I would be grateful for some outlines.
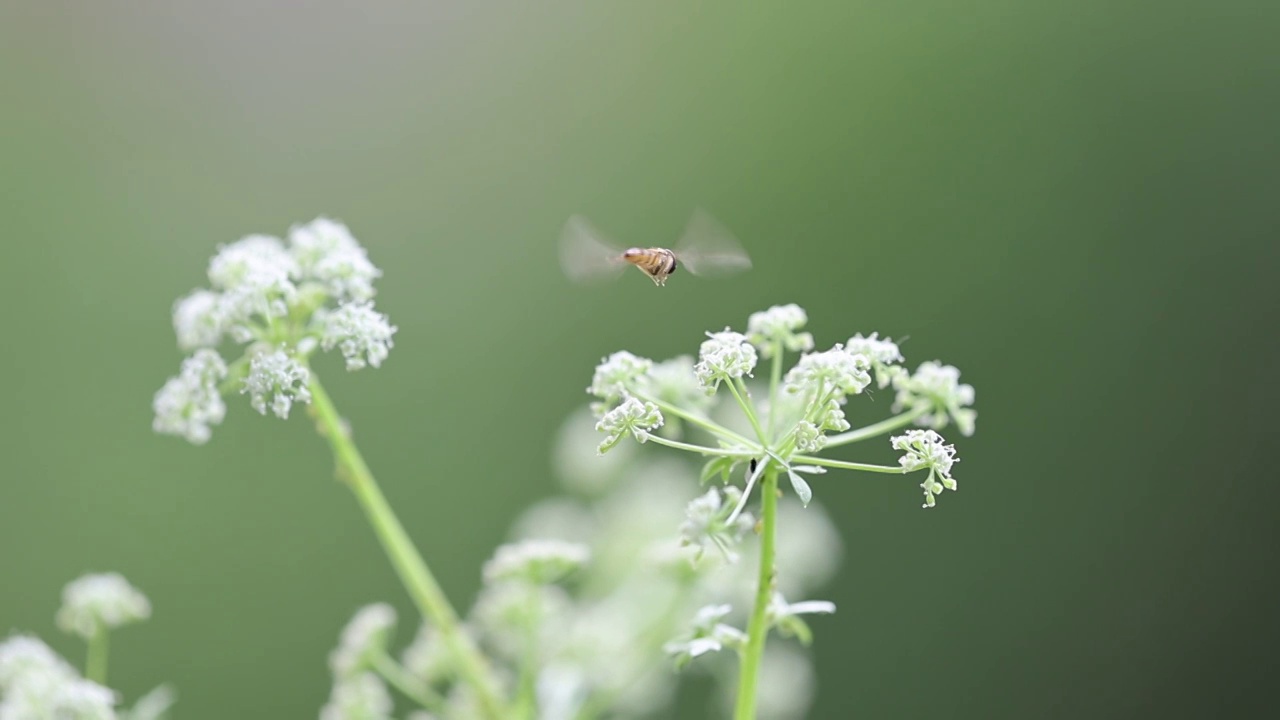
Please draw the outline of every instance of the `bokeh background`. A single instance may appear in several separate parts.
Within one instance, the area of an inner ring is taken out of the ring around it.
[[[232,400],[229,419],[205,448],[150,433],[150,396],[179,365],[168,314],[173,299],[199,285],[215,245],[327,214],[347,222],[385,272],[377,301],[401,329],[383,370],[347,375],[331,358],[319,368],[388,494],[459,606],[471,603],[483,562],[521,508],[556,491],[549,455],[559,422],[581,403],[594,362],[617,348],[659,358],[696,350],[700,337],[777,302],[804,305],[820,345],[872,330],[905,337],[908,360],[944,359],[978,388],[978,435],[960,441],[959,490],[925,513],[915,482],[832,475],[814,484],[845,538],[844,571],[825,593],[840,613],[815,622],[820,685],[812,718],[1247,717],[1273,704],[1276,589],[1275,353],[1280,79],[1278,5],[1259,2],[826,2],[470,3],[12,2],[0,4],[0,311],[3,315],[0,510],[0,631],[34,631],[76,660],[82,649],[52,626],[62,584],[85,571],[120,570],[152,598],[154,619],[114,636],[111,680],[131,698],[164,679],[179,688],[181,719],[314,717],[330,686],[324,658],[357,605],[383,598],[410,616],[410,607],[348,491],[334,481],[327,451],[302,416],[282,424]],[[554,243],[566,216],[579,211],[635,243],[666,243],[699,204],[736,230],[757,261],[751,274],[718,281],[677,276],[661,291],[634,273],[595,289],[569,286],[559,274]],[[887,442],[841,455],[891,462]],[[681,717],[704,717],[705,706],[691,699]]]

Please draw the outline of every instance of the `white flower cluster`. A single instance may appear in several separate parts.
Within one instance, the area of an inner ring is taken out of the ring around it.
[[[878,387],[883,388],[888,386],[898,377],[907,371],[899,365],[904,359],[897,344],[888,338],[880,339],[874,331],[870,336],[864,337],[859,333],[850,338],[845,345],[845,349],[849,352],[866,356],[870,361],[874,369]]]
[[[847,395],[861,393],[871,382],[869,371],[871,363],[865,355],[848,351],[838,343],[831,350],[803,355],[794,367],[787,373],[784,381],[787,392],[811,394],[818,403],[832,398],[842,403]]]
[[[118,573],[87,574],[69,583],[63,590],[63,603],[57,614],[56,620],[60,629],[90,639],[101,629],[113,629],[127,624],[149,619],[152,609],[147,598]]]
[[[512,580],[520,580],[536,585],[543,585],[557,582],[587,563],[590,558],[590,549],[582,544],[553,540],[527,540],[501,546],[484,566],[483,573],[486,582],[496,582]]]
[[[116,720],[116,695],[110,689],[84,679],[65,661],[40,640],[32,636],[16,635],[0,643],[0,718],[18,720],[42,718],[73,718],[77,720]]]
[[[928,411],[916,421],[919,425],[936,430],[944,429],[949,421],[954,422],[962,435],[971,436],[975,431],[976,411],[970,407],[976,398],[973,386],[959,382],[960,373],[957,368],[934,361],[922,363],[913,375],[900,377],[894,382],[897,393],[893,408],[895,412],[910,410]]]
[[[366,252],[343,224],[323,217],[291,228],[286,241],[268,235],[252,235],[220,248],[208,266],[209,289],[198,289],[177,301],[173,308],[173,324],[180,349],[192,353],[179,376],[172,379],[155,395],[153,428],[160,433],[180,435],[195,444],[205,443],[225,414],[221,391],[239,389],[250,396],[253,407],[265,415],[268,406],[277,417],[287,418],[294,402],[309,402],[307,358],[318,347],[326,351],[339,348],[350,371],[383,364],[392,348],[396,327],[373,307],[374,282],[382,273],[369,260]],[[223,362],[215,349],[226,340],[248,345],[248,364]],[[217,387],[231,372],[227,388]]]
[[[214,350],[202,349],[183,361],[179,375],[169,379],[155,395],[153,401],[154,418],[153,430],[160,433],[179,435],[194,444],[204,444],[211,436],[212,426],[220,424],[225,417],[226,407],[219,390],[219,383],[227,376],[227,366]]]
[[[312,397],[307,386],[309,371],[304,365],[281,349],[273,352],[260,352],[254,355],[250,362],[249,371],[241,391],[250,395],[252,407],[264,416],[267,411],[269,396],[271,410],[279,418],[286,419],[294,401],[309,403]]]
[[[333,687],[329,701],[321,710],[319,714],[320,720],[390,720],[394,702],[386,686],[380,677],[373,673],[366,671],[338,681]]]
[[[958,488],[956,482],[951,476],[951,469],[954,463],[960,461],[955,456],[956,451],[953,445],[946,444],[944,439],[934,430],[910,430],[906,434],[891,438],[892,447],[905,453],[900,459],[900,463],[905,473],[927,468],[930,474],[921,485],[926,501],[924,507],[929,508],[935,505],[935,497],[945,489],[954,491]]]
[[[396,612],[389,604],[375,603],[360,608],[344,628],[341,635],[339,645],[330,655],[329,664],[336,678],[349,678],[369,667],[377,656],[385,652],[390,634],[396,623]]]
[[[807,315],[804,310],[795,304],[773,306],[767,310],[751,314],[748,319],[747,337],[759,350],[763,359],[772,359],[776,347],[791,352],[808,352],[815,346],[811,333],[799,331],[807,324]]]
[[[694,373],[700,384],[709,394],[714,393],[720,382],[734,380],[751,374],[757,362],[757,353],[755,347],[748,342],[746,336],[726,328],[723,332],[707,333],[708,339],[701,344],[698,363],[694,367]]]
[[[663,425],[663,416],[653,402],[642,402],[633,397],[628,397],[624,402],[606,413],[596,425],[596,429],[607,434],[606,438],[598,447],[598,453],[603,454],[612,448],[627,434],[633,435],[638,442],[643,443],[649,439],[649,432]]]

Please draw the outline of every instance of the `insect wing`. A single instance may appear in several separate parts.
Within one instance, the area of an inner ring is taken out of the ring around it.
[[[751,260],[733,233],[701,208],[694,212],[674,250],[681,265],[695,275],[713,276],[730,274],[747,270],[752,266]]]
[[[570,217],[562,231],[559,250],[562,270],[571,281],[582,283],[600,281],[615,277],[626,267],[620,256],[622,251],[580,215]]]

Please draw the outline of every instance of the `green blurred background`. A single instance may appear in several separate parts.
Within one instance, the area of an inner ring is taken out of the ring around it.
[[[0,5],[0,308],[4,314],[3,477],[0,481],[0,631],[34,631],[77,661],[82,649],[52,626],[62,584],[86,571],[120,570],[152,598],[154,619],[113,639],[112,680],[130,699],[163,679],[179,688],[181,719],[314,717],[330,686],[325,657],[355,606],[384,598],[409,616],[410,606],[320,441],[301,417],[280,424],[233,400],[229,418],[205,448],[151,434],[150,397],[180,363],[168,319],[172,300],[200,284],[215,245],[328,213],[347,222],[385,272],[377,302],[401,329],[383,370],[347,375],[332,358],[319,368],[385,489],[458,605],[470,604],[483,562],[523,506],[556,491],[548,457],[558,423],[579,404],[597,358],[619,348],[658,358],[695,350],[704,330],[744,325],[747,314],[775,303],[800,302],[821,345],[873,330],[909,338],[907,359],[953,362],[978,389],[978,435],[958,440],[960,491],[925,513],[914,482],[832,475],[814,485],[846,540],[844,571],[825,593],[840,613],[816,622],[820,690],[812,718],[1243,717],[1274,703],[1276,476],[1273,454],[1277,246],[1280,77],[1275,3],[1010,2],[650,3],[35,3]],[[757,261],[752,273],[717,282],[678,275],[661,291],[633,272],[602,288],[572,288],[559,274],[554,241],[567,215],[580,211],[628,241],[662,243],[675,236],[695,204],[708,207],[739,234]],[[893,461],[885,442],[843,457]]]

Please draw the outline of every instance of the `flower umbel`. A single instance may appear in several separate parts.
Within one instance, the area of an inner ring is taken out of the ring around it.
[[[960,373],[957,368],[934,361],[922,363],[913,375],[901,375],[894,381],[897,392],[893,411],[914,410],[925,412],[917,421],[919,425],[936,430],[943,430],[950,421],[954,422],[963,436],[971,436],[975,431],[976,411],[970,407],[976,398],[973,386],[959,382]]]
[[[653,402],[642,402],[633,397],[629,397],[620,405],[606,413],[596,425],[597,430],[607,433],[607,439],[598,446],[598,453],[603,454],[613,447],[627,434],[633,435],[637,441],[644,443],[650,438],[649,432],[663,425],[663,416]]]
[[[890,438],[893,448],[906,452],[900,459],[900,463],[905,473],[928,468],[929,474],[926,480],[921,484],[926,500],[924,508],[935,506],[935,496],[941,493],[944,488],[955,491],[957,487],[956,481],[950,476],[952,465],[959,460],[955,456],[955,446],[946,444],[939,434],[932,430],[910,430],[906,434]]]
[[[751,374],[757,362],[757,354],[755,349],[747,340],[746,336],[726,328],[723,332],[707,333],[708,339],[702,343],[699,353],[699,361],[694,368],[694,372],[701,386],[710,394],[714,393],[720,382],[733,380]]]
[[[68,584],[63,590],[63,604],[57,615],[57,624],[64,631],[73,633],[90,640],[100,628],[113,629],[123,625],[144,620],[150,617],[151,607],[147,598],[118,573],[88,574]]]
[[[269,235],[251,235],[219,248],[207,267],[210,288],[193,290],[173,305],[173,324],[180,349],[194,353],[182,363],[182,371],[156,393],[153,403],[155,432],[182,436],[195,445],[209,441],[213,426],[221,423],[227,411],[221,395],[240,389],[258,412],[287,419],[294,402],[310,402],[308,359],[317,350],[340,350],[349,370],[381,366],[391,350],[396,327],[373,307],[374,282],[381,274],[344,224],[323,217],[291,228],[288,243]],[[238,360],[225,361],[217,350],[227,339],[246,346]]]

